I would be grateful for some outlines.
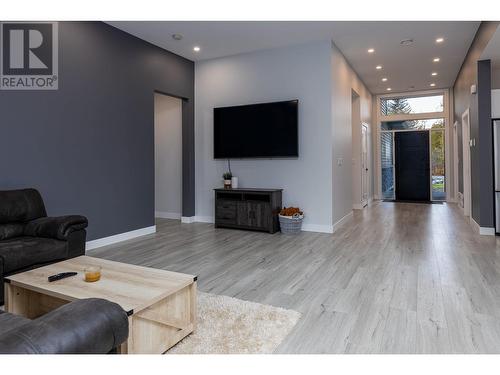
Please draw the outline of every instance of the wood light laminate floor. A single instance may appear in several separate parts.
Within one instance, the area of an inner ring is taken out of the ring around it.
[[[304,314],[298,324],[277,350],[278,353],[500,353],[500,265],[499,240],[492,236],[478,236],[455,205],[440,205],[378,202],[362,211],[356,211],[353,218],[333,234],[304,232],[297,236],[289,236],[225,229],[214,229],[212,225],[202,223],[182,224],[174,220],[158,219],[156,234],[90,251],[88,255],[180,272],[199,275],[198,286],[200,290],[296,310]]]

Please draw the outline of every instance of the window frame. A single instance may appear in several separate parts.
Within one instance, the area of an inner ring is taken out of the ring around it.
[[[376,95],[376,100],[374,100],[375,110],[375,120],[376,125],[375,129],[376,139],[376,177],[377,181],[376,188],[376,199],[383,199],[382,194],[381,159],[381,132],[388,132],[411,131],[416,131],[416,129],[402,130],[381,130],[381,123],[385,121],[397,121],[420,120],[424,120],[440,118],[444,118],[445,154],[445,165],[446,173],[445,177],[446,195],[445,201],[450,201],[450,193],[452,188],[450,171],[449,167],[450,163],[450,146],[449,141],[450,137],[449,133],[450,113],[450,94],[449,89],[436,89],[434,90],[428,90],[411,92],[395,93],[391,93]],[[443,95],[443,112],[435,112],[412,114],[403,114],[383,115],[381,111],[381,100],[393,98],[408,98],[430,96],[435,96],[438,95]],[[443,128],[435,129],[436,130],[443,130]],[[432,129],[427,130],[432,132]]]

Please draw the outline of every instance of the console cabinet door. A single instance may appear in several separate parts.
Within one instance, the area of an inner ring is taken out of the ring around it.
[[[258,202],[252,202],[249,201],[245,202],[239,202],[238,207],[238,225],[240,225],[257,228],[263,229],[267,229],[270,224],[269,219],[271,212],[270,205]]]

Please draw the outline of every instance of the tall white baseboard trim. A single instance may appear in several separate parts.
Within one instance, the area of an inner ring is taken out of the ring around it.
[[[172,219],[181,219],[181,213],[170,212],[156,211],[155,212],[155,217],[159,218]]]
[[[307,224],[303,224],[302,227],[302,231],[312,232],[327,233],[333,233],[333,226],[329,225],[308,224]]]
[[[302,230],[310,232],[329,233],[333,233],[333,227],[330,225],[307,224],[306,224],[302,224]],[[206,216],[198,215],[192,217],[182,218],[183,220],[186,219],[188,220],[181,222],[185,223],[192,223],[196,222],[205,223],[214,223],[214,216]]]
[[[477,233],[478,233],[481,235],[495,235],[495,228],[489,227],[481,227],[471,216],[470,218],[470,222],[473,227]]]
[[[147,227],[115,235],[94,240],[86,242],[86,250],[90,250],[104,246],[109,245],[128,240],[142,236],[155,233],[156,231],[156,225]]]
[[[334,222],[332,233],[336,231],[339,227],[349,220],[353,215],[353,211],[350,211],[349,213],[335,223]]]
[[[494,236],[495,234],[495,228],[487,227],[480,227],[480,235],[489,235]]]
[[[195,222],[195,216],[192,216],[188,217],[182,216],[181,219],[181,223],[184,223],[189,224]]]
[[[212,216],[195,216],[195,220],[196,222],[209,223],[214,223],[214,217]]]

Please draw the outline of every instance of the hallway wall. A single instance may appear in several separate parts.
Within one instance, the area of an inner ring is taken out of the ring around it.
[[[491,148],[491,129],[483,128],[491,126],[487,118],[480,119],[479,110],[483,108],[483,115],[487,105],[491,105],[490,96],[490,89],[484,86],[491,83],[489,78],[488,67],[478,65],[479,58],[498,26],[499,22],[482,22],[477,32],[474,40],[469,50],[453,87],[454,107],[454,120],[459,122],[459,145],[462,145],[462,114],[468,107],[470,111],[470,119],[471,139],[476,139],[476,146],[471,148],[472,217],[481,227],[493,227],[494,222],[493,213],[493,192],[489,190],[493,190],[491,170],[492,161]],[[459,191],[463,193],[463,178],[462,149],[460,146],[458,151],[459,159]],[[478,95],[470,94],[470,88],[473,84],[477,86]],[[481,73],[483,80],[479,80]],[[489,116],[490,112],[485,115]],[[488,77],[484,76],[488,73]]]
[[[332,207],[334,225],[353,211],[353,196],[357,196],[362,187],[353,185],[353,174],[360,172],[361,150],[360,146],[361,138],[361,126],[352,127],[352,90],[359,95],[360,121],[368,125],[369,139],[371,141],[372,125],[372,95],[350,65],[338,48],[332,42],[331,49],[331,83],[332,89],[331,104],[332,118],[331,125],[333,150],[332,159],[333,196]],[[372,159],[373,150],[372,142],[369,143],[368,154]],[[368,159],[368,165],[372,165],[372,160]],[[373,167],[370,174],[373,181]],[[373,196],[374,192],[370,191],[369,196]],[[361,178],[357,180],[361,183]],[[370,181],[369,186],[373,186]],[[353,148],[354,143],[357,147]]]

